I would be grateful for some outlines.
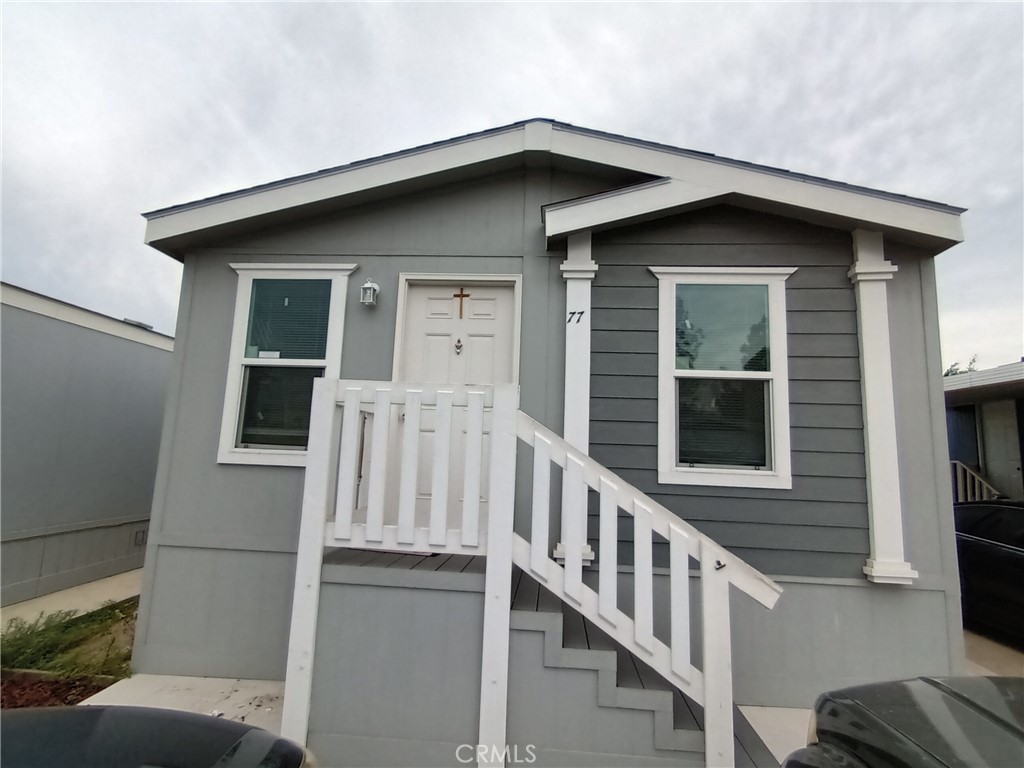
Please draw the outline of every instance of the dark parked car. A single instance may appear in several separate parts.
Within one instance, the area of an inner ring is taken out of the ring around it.
[[[1024,534],[1024,501],[993,501],[960,503],[954,506],[954,512],[961,585],[963,616],[966,625],[1024,648]]]
[[[310,755],[299,745],[255,726],[215,717],[164,709],[112,706],[75,706],[69,707],[13,709],[0,712],[0,764],[5,768],[213,768],[296,768],[315,765]]]
[[[809,731],[809,745],[788,755],[781,768],[1018,768],[1024,764],[1024,678],[977,678],[959,677],[939,679],[925,678],[860,686],[823,694],[816,702]]]

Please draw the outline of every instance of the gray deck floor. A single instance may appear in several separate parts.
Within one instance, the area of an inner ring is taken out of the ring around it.
[[[349,565],[404,570],[430,571],[454,573],[485,573],[485,558],[481,556],[442,554],[417,555],[382,551],[363,550],[347,548],[337,548],[325,554],[324,565]]]

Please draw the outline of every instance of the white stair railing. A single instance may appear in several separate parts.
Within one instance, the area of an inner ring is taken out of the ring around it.
[[[483,555],[486,551],[488,472],[483,460],[490,447],[490,427],[496,387],[365,381],[341,381],[336,398],[340,432],[335,478],[335,502],[328,516],[326,535],[327,546]]]
[[[424,553],[488,554],[483,646],[488,675],[481,692],[481,743],[504,745],[511,569],[512,520],[515,488],[515,416],[518,406],[517,385],[473,386],[317,379],[314,384],[292,608],[281,733],[303,743],[307,736],[324,548],[345,547]]]
[[[282,734],[303,742],[306,738],[324,549],[334,547],[487,555],[479,744],[502,748],[505,736],[511,568],[513,562],[554,594],[572,606],[704,708],[706,761],[709,766],[733,765],[733,710],[729,600],[731,585],[771,609],[782,590],[776,584],[518,409],[518,389],[515,385],[473,386],[317,379],[314,388],[287,664]],[[528,497],[532,524],[528,540],[512,532],[518,440],[533,448],[532,490]],[[619,606],[619,523],[622,513],[633,521],[632,612]],[[669,622],[667,637],[655,632],[655,580],[665,569],[654,564],[656,536],[668,546]],[[599,545],[596,580],[583,568],[590,492],[599,496]],[[700,619],[696,621],[690,603],[691,560],[698,564],[701,600]],[[564,564],[551,559],[551,530],[562,530]],[[703,661],[699,670],[691,661],[691,634],[701,632]],[[562,503],[551,505],[552,468],[561,473]]]
[[[533,448],[533,482],[530,541],[514,535],[513,562],[554,594],[572,606],[704,708],[706,765],[712,766],[734,765],[730,611],[730,584],[768,608],[774,607],[782,588],[688,524],[521,411],[517,416],[517,438]],[[654,535],[667,542],[670,601],[669,637],[661,639],[654,634]],[[618,606],[620,510],[633,519],[633,605],[631,617]],[[562,517],[564,566],[549,557],[550,483],[552,464],[560,468],[564,485]],[[598,573],[594,587],[584,583],[583,559],[590,490],[599,494]],[[690,559],[699,562],[701,601],[702,670],[692,665],[691,652]]]
[[[960,461],[954,460],[950,462],[953,497],[956,502],[973,502],[1000,498],[1001,494],[981,475]]]

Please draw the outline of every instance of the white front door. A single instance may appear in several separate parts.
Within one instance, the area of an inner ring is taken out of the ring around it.
[[[514,294],[512,285],[414,284],[409,286],[406,301],[402,348],[399,352],[398,380],[415,382],[481,384],[507,383],[513,381]]]
[[[515,288],[509,284],[422,283],[408,285],[402,332],[395,377],[398,381],[443,384],[484,384],[507,383],[515,380]],[[452,427],[449,480],[448,527],[453,530],[460,525],[464,486],[465,414],[456,411]],[[432,412],[425,409],[421,419],[416,512],[416,527],[429,525],[430,485],[434,456],[434,421]],[[485,531],[488,502],[490,447],[489,429],[485,426],[482,447],[480,489],[480,528]],[[400,434],[394,433],[391,445],[400,446]]]

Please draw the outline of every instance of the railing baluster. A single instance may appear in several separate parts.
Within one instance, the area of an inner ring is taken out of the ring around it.
[[[715,547],[702,540],[700,548],[702,635],[704,684],[705,744],[706,765],[734,766],[733,721],[733,689],[731,655],[731,631],[729,599],[729,572]]]
[[[462,544],[466,546],[479,546],[480,490],[481,481],[483,418],[484,396],[482,392],[469,392],[467,399],[466,429],[461,536]]]
[[[542,581],[547,581],[547,572],[550,510],[551,444],[546,439],[535,433],[533,445],[534,454],[532,508],[530,571]]]
[[[351,538],[351,526],[353,513],[356,503],[356,495],[359,449],[360,422],[362,417],[360,406],[361,390],[351,388],[345,390],[343,404],[343,421],[339,452],[335,512],[335,525],[334,532],[335,538],[346,539]]]
[[[638,501],[634,501],[634,625],[636,643],[648,651],[652,651],[654,646],[653,621],[653,572],[651,512]]]
[[[671,641],[671,670],[685,680],[690,680],[690,630],[689,547],[688,534],[672,525],[669,538],[670,556]]]
[[[410,390],[406,392],[403,438],[402,442],[397,541],[404,544],[414,544],[415,524],[416,490],[420,434],[419,430],[422,399],[422,393],[417,390]]]
[[[617,602],[618,516],[617,487],[602,476],[600,480],[599,546],[599,615],[613,625],[617,625]]]
[[[565,571],[564,590],[566,595],[578,604],[582,602],[582,559],[585,536],[585,527],[587,512],[587,487],[584,481],[582,464],[575,457],[567,456],[564,482],[566,486],[565,507],[562,512],[565,535],[565,554],[564,567]]]
[[[370,542],[380,542],[383,538],[383,523],[386,488],[387,464],[390,423],[391,389],[379,388],[376,392],[367,502],[366,540]]]
[[[447,531],[448,494],[453,392],[438,390],[436,400],[436,416],[431,493],[429,532],[429,543],[435,545],[446,544]]]

